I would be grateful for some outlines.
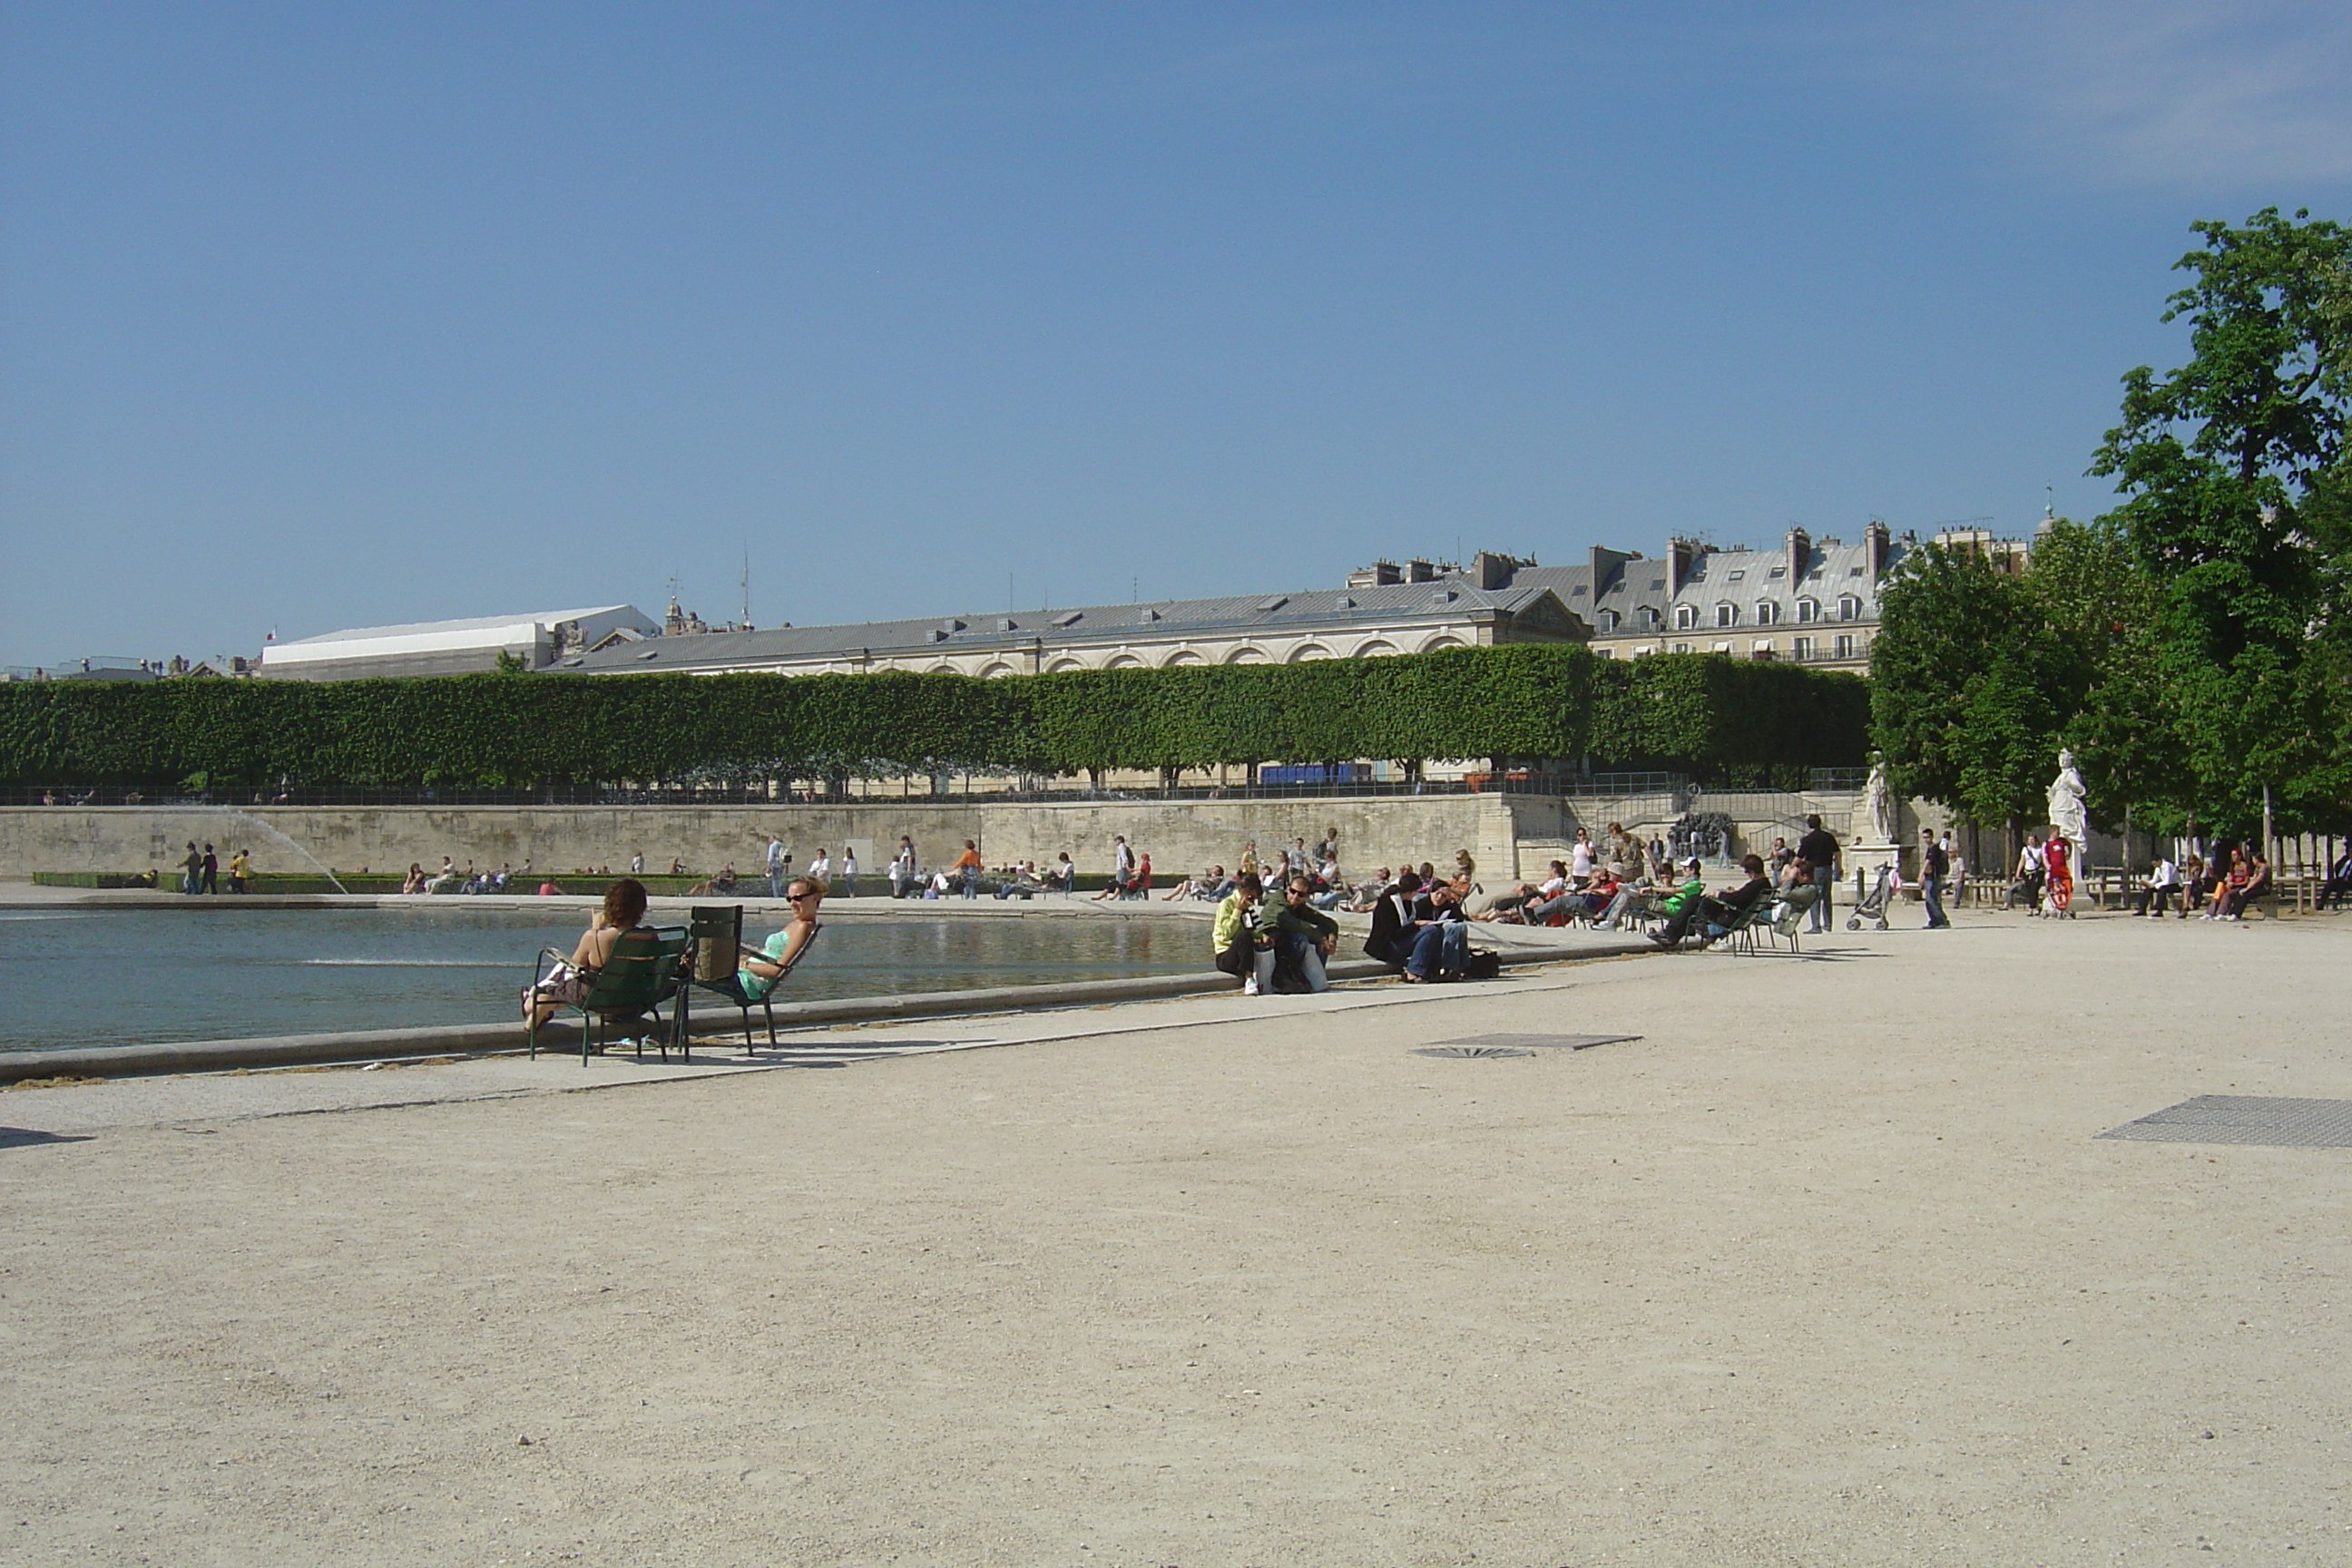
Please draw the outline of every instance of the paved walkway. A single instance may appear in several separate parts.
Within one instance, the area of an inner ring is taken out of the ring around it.
[[[0,1281],[11,1375],[0,1392],[0,1561],[878,1563],[2325,1563],[2352,1560],[2347,1490],[2352,1150],[2102,1140],[2097,1134],[2198,1095],[2352,1099],[2352,924],[2320,919],[2248,926],[1991,917],[1944,932],[1838,933],[1803,959],[1697,954],[1538,970],[1488,985],[1281,999],[1199,998],[1083,1012],[810,1035],[810,1057],[909,1053],[841,1069],[630,1075],[569,1060],[204,1079],[208,1106],[95,1112],[74,1132],[49,1110],[117,1087],[0,1093],[0,1121],[49,1134],[0,1148]],[[251,1114],[292,1079],[450,1083],[475,1072],[495,1096],[308,1116]],[[1531,1033],[1639,1036],[1598,1048],[1449,1058],[1413,1054],[1444,1042]]]

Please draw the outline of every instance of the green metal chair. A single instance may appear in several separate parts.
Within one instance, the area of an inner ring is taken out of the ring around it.
[[[740,1010],[745,1035],[747,1054],[755,1049],[749,1011],[756,1005],[763,1011],[771,1047],[777,1044],[772,1010],[773,994],[810,949],[824,927],[815,926],[783,971],[757,996],[744,991],[739,974],[742,954],[767,957],[763,951],[749,947],[742,942],[742,906],[696,906],[690,912],[690,961],[687,993],[681,994],[679,1027],[682,1043],[686,1037],[685,1010],[689,993],[701,990],[716,994]]]
[[[597,971],[586,994],[578,1002],[565,1004],[581,1014],[581,1061],[585,1067],[591,1050],[604,1051],[613,1019],[643,1016],[658,1026],[660,1005],[679,995],[678,974],[688,940],[686,929],[636,927],[619,934],[604,966]],[[667,1060],[670,1034],[679,1034],[685,1008],[676,1005],[667,1032],[656,1038],[663,1060]],[[569,955],[543,948],[540,973],[543,978],[548,963],[569,963]],[[528,1030],[530,1058],[536,1059],[539,1025],[534,1018]],[[636,1035],[636,1055],[641,1060],[646,1030]]]

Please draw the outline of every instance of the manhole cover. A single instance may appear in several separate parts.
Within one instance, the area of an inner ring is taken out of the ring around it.
[[[1512,1034],[1506,1033],[1465,1037],[1445,1043],[1451,1046],[1475,1047],[1584,1049],[1602,1045],[1639,1040],[1642,1037],[1630,1035]]]
[[[1536,1055],[1532,1050],[1496,1046],[1449,1045],[1414,1049],[1412,1054],[1425,1057],[1453,1058],[1528,1058]]]
[[[2194,1098],[2097,1135],[2103,1139],[2309,1148],[2352,1148],[2352,1100],[2210,1095]]]

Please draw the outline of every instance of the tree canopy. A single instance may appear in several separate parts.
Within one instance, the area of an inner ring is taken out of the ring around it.
[[[2204,243],[2176,264],[2191,280],[2168,298],[2162,319],[2188,322],[2189,359],[2163,375],[2144,365],[2123,377],[2122,422],[2105,435],[2089,471],[2115,479],[2122,503],[2091,525],[2056,524],[2038,538],[2027,572],[2003,579],[1984,561],[1927,547],[1888,589],[1873,661],[1873,734],[1895,784],[1986,820],[2036,816],[2061,743],[2076,751],[2096,817],[2110,824],[2127,810],[2150,826],[2244,831],[2260,819],[2266,785],[2288,826],[2336,826],[2352,820],[2352,478],[2346,437],[2352,408],[2352,229],[2268,208],[2238,226],[2208,220],[2192,226]]]

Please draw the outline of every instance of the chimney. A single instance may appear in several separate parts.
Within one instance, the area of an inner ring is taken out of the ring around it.
[[[1590,592],[1591,600],[1595,603],[1622,577],[1625,561],[1638,557],[1596,545],[1590,548]]]
[[[1667,569],[1667,594],[1670,600],[1679,595],[1689,575],[1696,547],[1692,541],[1677,537],[1669,540],[1665,555]]]
[[[1349,574],[1346,585],[1350,589],[1364,589],[1398,584],[1402,580],[1400,570],[1395,563],[1385,559],[1380,559],[1370,567],[1352,572]]]
[[[1788,578],[1792,586],[1805,576],[1810,559],[1811,542],[1808,535],[1802,528],[1791,526],[1785,537],[1788,554]]]
[[[1885,523],[1874,519],[1865,526],[1864,536],[1868,577],[1874,583],[1883,578],[1888,567],[1890,531]]]
[[[1516,557],[1481,550],[1474,554],[1471,564],[1470,577],[1481,591],[1496,591],[1509,587],[1517,569],[1522,564]]]
[[[1414,558],[1405,563],[1405,583],[1417,584],[1434,581],[1437,574],[1432,563],[1424,558]]]

